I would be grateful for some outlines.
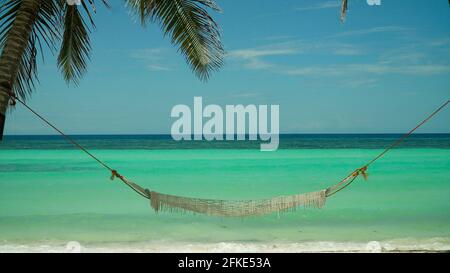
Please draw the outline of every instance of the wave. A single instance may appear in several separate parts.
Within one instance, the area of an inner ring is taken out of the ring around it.
[[[430,239],[399,239],[382,241],[354,242],[313,241],[305,242],[231,242],[209,243],[161,241],[135,242],[105,243],[82,243],[74,241],[70,242],[35,243],[13,244],[0,244],[0,253],[68,253],[72,252],[77,253],[114,253],[118,252],[135,253],[213,253],[295,253],[318,252],[370,252],[374,253],[389,252],[450,252],[450,238],[432,238]]]

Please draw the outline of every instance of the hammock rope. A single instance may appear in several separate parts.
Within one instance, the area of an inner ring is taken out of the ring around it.
[[[449,104],[450,100],[447,101],[416,126],[393,143],[366,164],[352,172],[338,183],[325,189],[314,192],[292,195],[275,197],[270,199],[250,200],[222,200],[195,198],[170,195],[156,192],[142,187],[123,176],[117,171],[95,156],[86,149],[71,137],[59,129],[45,118],[30,107],[26,103],[12,93],[8,93],[11,105],[16,104],[16,100],[45,123],[56,131],[69,142],[92,158],[111,173],[111,180],[117,178],[137,193],[143,197],[150,200],[150,205],[156,212],[160,211],[179,212],[188,212],[204,214],[213,216],[230,217],[242,217],[284,212],[295,210],[300,207],[322,208],[325,204],[327,198],[342,190],[350,185],[355,181],[357,177],[361,176],[366,180],[368,177],[367,171],[369,166],[382,157],[388,152],[399,145],[419,128],[426,123]]]

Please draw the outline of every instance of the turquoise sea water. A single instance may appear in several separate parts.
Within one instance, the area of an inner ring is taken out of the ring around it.
[[[410,140],[400,149],[395,149],[371,167],[369,181],[359,180],[343,191],[328,199],[324,209],[300,209],[294,212],[242,219],[212,217],[188,214],[154,213],[146,201],[119,182],[109,180],[109,173],[79,151],[72,149],[57,137],[9,137],[0,147],[0,251],[50,251],[71,241],[78,241],[83,246],[94,249],[100,247],[113,251],[173,251],[182,249],[188,251],[265,251],[310,251],[359,250],[371,241],[379,241],[383,247],[432,250],[436,248],[440,250],[450,249],[450,135],[419,135]],[[256,199],[320,190],[335,183],[376,155],[397,136],[393,135],[344,135],[338,136],[310,135],[306,136],[286,136],[281,139],[281,149],[275,152],[260,152],[254,143],[177,143],[165,137],[122,136],[110,137],[78,137],[100,158],[137,183],[160,192],[184,196],[225,199]]]

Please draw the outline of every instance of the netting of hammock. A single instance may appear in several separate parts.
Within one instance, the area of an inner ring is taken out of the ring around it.
[[[161,211],[178,212],[190,212],[216,216],[231,217],[242,217],[290,211],[303,207],[321,208],[325,205],[326,199],[350,185],[360,175],[367,179],[367,170],[370,165],[383,156],[390,150],[396,147],[415,131],[448,105],[450,99],[438,108],[424,120],[411,130],[385,149],[377,156],[362,167],[356,170],[343,179],[338,183],[325,189],[314,192],[284,196],[280,196],[268,199],[254,200],[223,200],[205,199],[170,195],[148,190],[127,179],[88,151],[72,138],[64,133],[45,118],[31,108],[23,101],[17,97],[13,92],[8,93],[12,104],[18,101],[26,108],[62,136],[97,162],[103,167],[110,171],[112,175],[111,179],[118,178],[137,193],[143,197],[150,200],[151,207],[157,212]]]
[[[336,185],[320,191],[276,197],[268,199],[250,200],[223,200],[196,198],[171,195],[156,192],[145,189],[116,173],[112,176],[119,178],[130,187],[144,197],[150,200],[151,207],[157,212],[161,211],[166,212],[189,212],[210,215],[210,216],[233,217],[244,217],[286,212],[293,211],[300,207],[307,208],[322,208],[325,204],[327,198],[351,184],[360,174],[366,177],[366,166],[355,171]]]

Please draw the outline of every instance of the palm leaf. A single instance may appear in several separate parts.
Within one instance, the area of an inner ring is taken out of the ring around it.
[[[206,9],[211,9],[216,11],[220,10],[213,0],[174,0],[170,1],[164,0],[127,0],[127,3],[133,12],[138,15],[143,25],[148,21],[159,23],[163,31],[164,35],[170,35],[172,43],[178,46],[180,51],[185,57],[188,64],[198,77],[202,80],[207,80],[211,72],[219,69],[223,64],[223,60],[224,52],[220,38],[219,27],[208,13]]]
[[[83,0],[81,2],[81,11],[79,6],[73,5],[65,5],[63,18],[63,37],[60,51],[58,57],[58,66],[62,71],[64,79],[68,82],[73,82],[77,84],[79,80],[85,73],[87,69],[87,63],[90,58],[91,46],[90,36],[91,28],[95,30],[95,25],[92,12],[96,13],[96,8],[94,0],[87,0],[88,4]],[[102,2],[108,9],[110,6],[106,0],[102,0]]]
[[[19,0],[8,0],[0,8],[0,50],[3,58],[13,61],[10,65],[17,68],[12,71],[6,72],[7,77],[12,80],[11,84],[12,91],[18,96],[24,99],[32,92],[37,74],[37,47],[42,48],[42,43],[47,44],[50,48],[54,48],[58,38],[58,34],[57,30],[59,14],[59,7],[57,1],[42,1],[36,11],[36,17],[31,27],[31,32],[27,35],[28,39],[22,39],[24,44],[10,42],[10,52],[6,53],[4,49],[9,40],[15,19],[23,2]],[[20,52],[20,56],[16,56],[15,52]],[[5,73],[3,70],[1,73]]]
[[[62,71],[64,78],[67,82],[72,81],[77,82],[79,78],[83,75],[87,68],[86,60],[89,59],[89,55],[91,47],[89,35],[89,31],[83,18],[79,11],[77,6],[73,5],[66,5],[64,15],[64,31],[62,43],[58,58],[58,66]]]
[[[7,37],[7,33],[11,28],[19,8],[20,1],[16,0],[12,0],[14,1],[7,1],[3,3],[0,7],[0,50],[2,50]]]
[[[343,0],[342,3],[341,9],[341,13],[340,18],[341,22],[344,22],[345,20],[346,14],[348,10],[348,0]]]

